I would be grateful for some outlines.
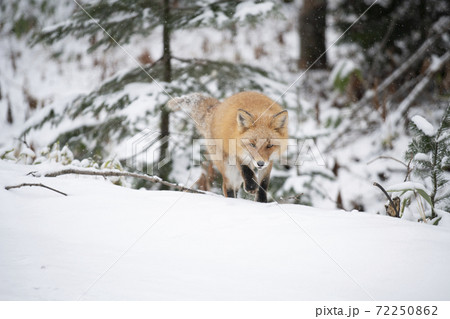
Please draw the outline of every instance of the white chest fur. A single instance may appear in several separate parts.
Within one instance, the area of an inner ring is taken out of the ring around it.
[[[241,185],[243,181],[241,174],[237,166],[233,165],[227,165],[226,168],[226,176],[228,180],[229,185],[234,189],[237,190]]]

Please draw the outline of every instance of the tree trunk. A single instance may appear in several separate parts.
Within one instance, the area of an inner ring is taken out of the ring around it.
[[[169,0],[164,0],[163,7],[163,13],[162,17],[163,27],[163,57],[164,71],[163,78],[165,82],[171,82],[172,78],[171,58],[170,41],[170,13]],[[161,109],[160,126],[160,138],[162,139],[169,136],[169,112],[164,105]],[[170,162],[161,167],[157,167],[157,172],[158,176],[167,181],[171,170],[171,160]],[[162,163],[165,159],[170,157],[169,150],[169,140],[166,142],[161,144],[160,148],[159,163]],[[167,189],[168,186],[162,185],[161,189]]]
[[[309,67],[316,69],[323,69],[327,67],[327,61],[326,54],[322,54],[326,51],[325,42],[326,18],[327,0],[304,0],[303,6],[300,10],[299,19],[300,53],[298,65],[300,69],[305,69]]]
[[[162,21],[163,23],[163,52],[164,74],[164,82],[171,82],[171,76],[172,78],[171,69],[171,60],[170,37],[170,9],[169,4],[170,0],[164,0]]]

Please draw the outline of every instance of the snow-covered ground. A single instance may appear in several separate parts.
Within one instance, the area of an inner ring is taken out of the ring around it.
[[[208,300],[372,300],[447,300],[450,295],[450,277],[447,272],[450,261],[450,230],[445,227],[437,227],[374,214],[318,209],[297,205],[262,204],[240,199],[227,199],[217,195],[199,195],[179,192],[134,190],[114,185],[100,178],[70,176],[51,178],[37,178],[25,175],[31,171],[48,170],[48,166],[38,165],[28,166],[0,160],[0,299],[7,300]],[[4,185],[16,185],[24,182],[39,182],[67,193],[66,197],[46,189],[36,187],[5,190]]]

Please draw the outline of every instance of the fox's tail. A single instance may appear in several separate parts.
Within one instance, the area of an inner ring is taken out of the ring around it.
[[[194,93],[187,95],[171,99],[167,105],[171,110],[175,111],[182,110],[188,114],[195,122],[198,130],[208,139],[208,128],[210,124],[212,112],[215,106],[221,103],[215,98],[198,93]]]

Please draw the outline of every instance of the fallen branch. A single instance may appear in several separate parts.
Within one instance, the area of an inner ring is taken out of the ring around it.
[[[395,211],[396,215],[397,218],[398,216],[399,218],[400,214],[396,206],[391,197],[381,185],[376,182],[374,182],[373,185],[379,188],[385,195],[388,199],[391,205]]]
[[[168,182],[156,176],[151,176],[143,174],[133,173],[124,171],[112,170],[99,170],[83,169],[81,168],[77,169],[71,168],[56,171],[43,174],[46,177],[54,177],[58,176],[71,174],[84,175],[96,176],[111,177],[120,177],[122,176],[127,177],[131,177],[145,180],[154,183],[158,183],[169,187],[175,189],[192,193],[203,194],[207,194],[205,192],[180,185],[174,183]]]
[[[5,186],[5,189],[8,190],[16,188],[19,188],[27,186],[32,187],[32,186],[41,187],[51,190],[65,196],[67,196],[67,194],[65,193],[50,187],[40,183],[22,183],[22,184],[10,186]]]
[[[441,70],[441,69],[450,58],[450,52],[446,52],[444,55],[439,58],[439,61],[429,67],[426,73],[419,83],[418,83],[406,98],[399,105],[397,114],[399,115],[397,119],[393,120],[397,126],[402,118],[405,117],[408,111],[412,104],[423,90],[425,89],[430,82],[432,78],[437,72]]]

